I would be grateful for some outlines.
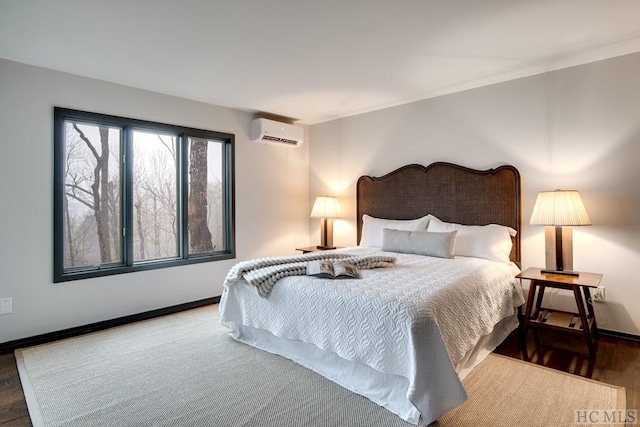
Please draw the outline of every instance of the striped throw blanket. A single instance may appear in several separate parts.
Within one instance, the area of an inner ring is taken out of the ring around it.
[[[345,253],[331,253],[315,252],[301,255],[259,258],[241,262],[232,267],[226,277],[224,286],[229,286],[243,279],[256,288],[260,296],[268,296],[276,282],[283,277],[307,274],[307,262],[311,260],[330,260],[339,259],[352,264],[361,269],[368,269],[395,266],[396,258],[392,256],[374,255],[356,255]]]

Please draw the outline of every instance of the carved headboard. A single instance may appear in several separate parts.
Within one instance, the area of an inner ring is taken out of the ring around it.
[[[501,166],[495,169],[480,171],[449,163],[437,162],[425,167],[414,164],[402,167],[381,177],[361,176],[357,182],[357,237],[360,242],[362,230],[362,215],[367,214],[375,217],[389,219],[415,219],[431,213],[443,221],[471,225],[484,225],[492,223],[509,226],[517,230],[510,259],[520,265],[521,256],[520,247],[521,215],[520,186],[520,175],[515,167],[508,165]]]

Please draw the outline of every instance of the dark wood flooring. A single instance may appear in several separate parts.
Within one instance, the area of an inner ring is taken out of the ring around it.
[[[539,335],[541,346],[537,348],[533,341],[533,333],[529,332],[527,338],[528,361],[543,366],[610,384],[626,387],[627,409],[640,409],[640,343],[624,339],[601,336],[597,341],[597,353],[595,359],[590,359],[585,341],[581,336],[548,330],[539,330]],[[495,351],[496,353],[524,360],[517,335],[514,331]]]
[[[7,427],[29,427],[32,425],[29,417],[23,392],[19,378],[15,359],[13,354],[2,354],[0,357],[0,426]]]
[[[623,386],[627,389],[627,409],[640,409],[640,343],[622,339],[602,337],[598,340],[598,348],[595,360],[589,359],[586,346],[578,337],[569,336],[551,331],[539,331],[542,346],[536,349],[530,332],[527,343],[530,362],[611,384]],[[0,427],[29,427],[31,424],[26,405],[13,354],[1,354],[0,359]],[[496,350],[496,353],[523,360],[516,333],[512,333]]]

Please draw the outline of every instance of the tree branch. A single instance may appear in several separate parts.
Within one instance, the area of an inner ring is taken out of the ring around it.
[[[162,139],[161,135],[157,134],[158,139],[160,140],[161,144],[165,146],[172,156],[175,163],[176,157],[175,152],[173,147],[170,147],[168,143],[167,143]]]
[[[72,123],[72,125],[74,129],[78,133],[79,137],[83,140],[94,156],[97,160],[101,160],[101,156],[100,156],[91,142],[78,127],[76,123]]]
[[[77,185],[73,184],[65,184],[66,187],[72,188],[80,191],[89,195],[92,195],[92,192],[85,189]]]
[[[73,193],[67,192],[65,192],[66,195],[72,198],[88,207],[93,210],[94,209],[93,205],[88,202],[77,196]]]

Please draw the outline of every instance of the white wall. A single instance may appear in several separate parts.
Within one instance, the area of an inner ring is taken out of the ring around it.
[[[640,83],[640,53],[508,82],[311,126],[310,177],[310,198],[326,193],[340,196],[345,218],[335,222],[334,244],[345,246],[356,244],[355,217],[355,182],[363,174],[378,176],[410,163],[429,164],[436,161],[447,161],[478,169],[486,169],[505,164],[515,165],[521,173],[523,194],[523,228],[522,233],[523,267],[544,266],[544,227],[527,225],[538,191],[560,188],[580,190],[594,226],[574,228],[574,269],[603,273],[607,302],[595,305],[600,328],[640,335],[640,277],[633,272],[640,263]],[[562,307],[569,299],[560,291],[550,297],[550,304]],[[318,223],[311,221],[312,242],[318,239]]]
[[[0,297],[13,297],[14,314],[0,315],[0,342],[21,338],[219,295],[225,273],[237,261],[258,256],[294,253],[293,248],[319,242],[319,222],[308,218],[312,200],[321,193],[339,195],[344,218],[335,222],[335,245],[355,245],[355,181],[362,174],[381,175],[407,163],[449,161],[484,170],[508,162],[521,171],[523,188],[523,267],[544,265],[544,229],[527,224],[537,191],[559,188],[580,189],[594,226],[574,229],[574,268],[603,273],[607,302],[596,306],[601,328],[640,335],[640,280],[632,273],[640,261],[640,175],[637,164],[640,153],[640,54],[636,54],[311,126],[309,142],[298,149],[284,149],[248,142],[250,114],[243,112],[0,60],[0,225]],[[236,217],[237,259],[57,284],[52,284],[52,151],[53,105],[232,133],[236,134]],[[563,303],[558,295],[552,303]]]
[[[258,256],[295,253],[294,248],[309,244],[308,143],[297,149],[287,149],[248,142],[248,130],[252,114],[20,64],[0,59],[0,222],[2,229],[0,241],[0,297],[13,297],[13,314],[0,315],[0,342],[8,341],[220,295],[227,270],[237,261]],[[231,133],[236,135],[236,229],[237,259],[125,274],[100,278],[53,284],[52,178],[53,174],[53,106],[64,107]]]

